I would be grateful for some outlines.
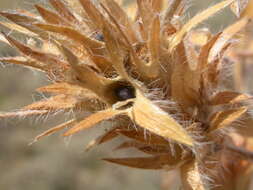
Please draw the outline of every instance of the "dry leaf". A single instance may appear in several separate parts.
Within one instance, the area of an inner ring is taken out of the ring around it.
[[[101,49],[103,49],[103,43],[96,40],[90,38],[78,31],[70,27],[64,26],[62,26],[47,24],[38,23],[34,25],[44,30],[52,32],[58,33],[67,37],[79,43],[85,47],[92,50],[95,54],[97,53],[101,54]]]
[[[163,111],[158,107],[154,105],[151,101],[147,99],[139,92],[138,92],[136,100],[132,109],[132,111],[130,115],[129,115],[137,124],[146,129],[156,134],[169,139],[177,141],[177,142],[185,144],[189,146],[193,146],[194,145],[194,141],[186,131],[178,122],[165,112]]]
[[[169,4],[167,9],[164,15],[163,23],[164,22],[166,24],[171,22],[171,20],[173,17],[175,13],[180,6],[181,3],[182,5],[183,1],[181,0],[172,0],[168,2]]]
[[[14,46],[21,52],[25,55],[43,63],[49,63],[57,65],[61,65],[66,68],[68,68],[67,67],[66,63],[62,62],[58,57],[54,55],[49,53],[45,53],[38,50],[35,50],[35,48],[30,47],[10,37],[5,34],[4,35],[4,36],[9,42],[11,44]]]
[[[61,82],[62,83],[57,83],[46,86],[36,89],[39,92],[54,94],[58,94],[70,95],[74,97],[89,99],[97,99],[97,96],[93,93],[87,89],[81,87],[81,86],[73,84]]]
[[[251,99],[251,97],[245,94],[240,93],[236,92],[228,91],[224,91],[220,92],[214,95],[210,100],[210,105],[215,105],[228,104],[232,104],[239,103],[243,101]]]
[[[20,110],[22,111],[11,112],[1,113],[0,111],[0,119],[6,118],[21,117],[27,117],[44,115],[49,113],[49,110]]]
[[[199,98],[200,80],[200,76],[201,72],[198,70],[195,71],[191,69],[188,63],[184,47],[182,42],[176,49],[178,50],[176,51],[175,51],[173,56],[175,56],[173,68],[173,72],[171,78],[171,95],[172,99],[176,101],[181,105],[184,110],[186,110],[190,107],[198,104]]]
[[[115,38],[116,35],[113,32],[109,27],[108,25],[104,25],[103,32],[105,38],[105,42],[108,53],[109,54],[112,65],[120,76],[127,80],[129,80],[129,76],[126,72],[124,65],[124,53],[122,50],[123,48],[118,39]]]
[[[14,23],[4,22],[0,22],[0,25],[2,25],[6,27],[11,30],[12,30],[25,34],[29,36],[33,36],[34,37],[38,35],[25,28],[21,26]]]
[[[60,95],[54,96],[44,100],[39,101],[24,107],[23,109],[26,110],[45,110],[54,111],[64,109],[69,109],[74,108],[77,102],[77,101],[74,97],[68,96],[61,94]]]
[[[60,17],[59,15],[39,5],[35,5],[35,7],[38,11],[39,13],[45,21],[51,24],[62,25],[69,25],[68,22],[63,18],[65,17]]]
[[[232,3],[230,7],[233,13],[239,18],[241,15],[241,14],[247,6],[247,5],[249,1],[250,0],[236,0],[236,1]]]
[[[42,138],[53,134],[63,129],[68,128],[72,126],[77,122],[75,121],[77,120],[73,119],[69,121],[54,127],[47,130],[34,138],[34,139],[30,144],[30,145],[36,142]]]
[[[124,114],[126,112],[122,111],[109,109],[108,110],[104,110],[93,114],[89,116],[79,123],[70,129],[66,132],[65,131],[64,136],[69,136],[86,129],[92,127],[97,124],[101,122],[102,121],[110,119],[118,115]]]
[[[203,72],[203,71],[206,67],[208,63],[208,59],[210,52],[210,51],[213,47],[216,42],[219,38],[221,34],[222,33],[219,33],[215,35],[201,48],[198,62],[198,68],[201,73]]]
[[[214,46],[212,48],[209,54],[208,61],[208,63],[212,63],[220,53],[224,47],[232,38],[232,37],[240,31],[248,24],[249,20],[245,18],[243,19],[241,19],[235,23],[229,26],[225,29],[223,31],[219,38],[216,42]]]
[[[178,157],[174,157],[170,155],[161,155],[157,156],[149,157],[129,158],[107,158],[103,159],[103,160],[117,164],[130,167],[145,169],[160,169],[164,168],[169,169],[173,169],[182,164],[184,162]]]
[[[199,171],[199,167],[198,163],[195,161],[187,163],[186,164],[182,166],[181,171],[181,176],[183,188],[187,190],[206,190],[210,188],[205,188],[207,187],[203,184],[205,183],[202,178],[203,177],[204,179],[204,176],[201,176],[201,171]]]
[[[118,130],[118,134],[120,134],[127,137],[131,139],[133,139],[142,143],[152,144],[157,145],[169,145],[169,141],[164,138],[146,131],[140,129],[136,130],[135,129],[129,130],[125,130],[121,129],[123,130]]]
[[[77,80],[78,80],[81,86],[90,90],[98,95],[98,97],[104,98],[107,103],[111,104],[115,103],[114,97],[111,97],[108,93],[108,86],[112,84],[116,80],[112,80],[108,78],[106,78],[98,74],[87,65],[79,63],[79,59],[69,50],[63,46],[61,48],[63,53],[65,56],[68,62],[72,67],[72,68],[77,76]]]
[[[20,26],[27,29],[43,38],[44,39],[49,39],[49,35],[45,32],[32,24],[41,21],[39,20],[33,16],[28,16],[25,14],[18,13],[14,13],[3,11],[1,13],[0,11],[0,15],[15,23]]]
[[[150,61],[148,65],[148,72],[150,77],[153,78],[157,77],[159,73],[160,69],[160,55],[161,49],[160,51],[161,46],[160,37],[160,29],[161,31],[160,22],[160,18],[157,14],[157,16],[155,16],[152,23],[151,24],[149,36],[148,40],[148,44],[150,52]]]
[[[138,40],[134,28],[133,24],[128,16],[122,8],[113,0],[104,0],[107,8],[114,18],[117,18],[118,21],[123,28],[125,28],[127,36],[129,37],[131,43],[136,43]]]
[[[238,119],[249,110],[247,109],[249,108],[243,107],[239,108],[222,111],[220,111],[213,114],[210,119],[210,127],[209,131],[214,131],[218,129],[220,129],[226,127]]]
[[[135,148],[142,152],[146,153],[147,154],[155,155],[166,154],[170,154],[172,155],[171,151],[169,146],[164,146],[151,144],[144,144],[134,141],[128,141],[124,142],[114,149],[117,150],[129,148]],[[179,153],[180,152],[176,152],[175,154]]]
[[[91,21],[92,25],[94,25],[96,29],[100,29],[101,30],[103,26],[103,24],[105,21],[105,19],[103,15],[99,10],[98,8],[92,1],[88,0],[79,0],[79,1],[81,4],[84,10],[88,16]]]
[[[222,9],[226,8],[228,6],[233,2],[236,0],[225,0],[207,9],[193,17],[193,18],[184,25],[183,26],[176,34],[172,36],[169,47],[169,50],[172,52],[177,45],[180,44],[184,37],[187,33],[188,32],[195,27],[200,23],[207,19]]]
[[[65,1],[59,0],[49,0],[50,3],[63,18],[67,20],[71,23],[72,22],[76,24],[79,24],[79,21],[78,20],[67,7],[65,3],[63,2]]]
[[[31,60],[27,59],[26,58],[21,56],[16,56],[18,57],[0,57],[0,62],[8,63],[10,64],[14,64],[26,66],[31,67],[35,69],[37,69],[41,71],[44,71],[45,69],[41,63]]]

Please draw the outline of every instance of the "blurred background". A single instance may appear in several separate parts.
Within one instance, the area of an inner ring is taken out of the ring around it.
[[[106,124],[105,123],[99,128],[88,130],[80,134],[75,135],[72,139],[64,139],[58,134],[47,137],[32,146],[28,145],[34,137],[55,124],[59,123],[69,116],[65,115],[45,122],[45,118],[24,119],[0,120],[0,190],[101,190],[150,190],[163,189],[166,173],[159,171],[149,171],[133,169],[125,167],[120,167],[100,160],[104,157],[113,157],[115,153],[111,151],[117,140],[110,143],[93,149],[89,152],[84,151],[86,144],[93,138],[100,134]],[[32,71],[26,68],[10,65],[5,65],[0,63],[0,111],[13,111],[26,105],[42,98],[40,94],[35,93],[34,89],[40,87],[48,82],[44,76],[40,73]],[[0,10],[5,10],[21,8],[25,8],[32,12],[36,12],[32,6],[33,2],[45,4],[45,1],[19,0],[0,0]],[[212,27],[212,31],[218,31],[225,27],[229,22],[233,22],[234,16],[223,12],[212,18],[202,26]],[[185,19],[189,19],[194,14],[208,6],[219,1],[209,0],[197,0],[189,2],[189,11]],[[0,56],[10,56],[16,54],[15,50],[0,42]],[[124,155],[132,153],[124,151]],[[22,37],[18,36],[22,41]]]

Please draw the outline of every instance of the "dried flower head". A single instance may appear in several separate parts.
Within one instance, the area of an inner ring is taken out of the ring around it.
[[[240,131],[247,130],[247,124],[250,95],[222,89],[226,86],[223,77],[227,67],[224,55],[231,45],[233,37],[250,22],[249,16],[244,16],[233,25],[216,34],[212,34],[206,30],[200,31],[194,30],[195,26],[207,19],[219,11],[231,5],[236,14],[241,14],[241,7],[236,0],[224,0],[196,15],[185,24],[181,23],[186,4],[184,0],[172,0],[166,3],[162,0],[137,0],[136,16],[130,15],[115,0],[105,0],[99,1],[83,0],[75,1],[49,0],[55,11],[50,10],[39,5],[35,5],[40,16],[21,10],[14,12],[0,12],[1,16],[8,18],[13,23],[1,23],[12,30],[16,30],[41,43],[40,47],[30,44],[25,44],[18,41],[3,32],[1,40],[18,49],[21,55],[16,57],[1,57],[0,61],[30,67],[45,73],[52,84],[36,90],[40,92],[52,94],[50,98],[29,105],[16,112],[0,114],[0,118],[53,114],[59,111],[67,112],[71,111],[80,113],[88,111],[92,114],[84,118],[75,117],[65,123],[52,128],[36,137],[34,141],[59,131],[65,129],[63,136],[69,136],[92,127],[105,120],[111,120],[115,123],[113,128],[89,144],[88,148],[109,141],[118,136],[126,136],[129,140],[121,144],[117,149],[134,148],[150,155],[146,157],[112,158],[104,159],[110,162],[127,166],[146,169],[173,169],[178,168],[181,172],[181,176],[183,189],[249,189],[250,174],[252,167],[248,161],[251,157],[247,148],[251,148],[247,139],[240,135]],[[235,132],[231,130],[237,127],[246,124]]]

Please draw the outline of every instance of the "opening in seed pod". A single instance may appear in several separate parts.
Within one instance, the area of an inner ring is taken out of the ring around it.
[[[124,101],[130,99],[137,97],[136,96],[135,88],[130,84],[128,82],[122,81],[120,81],[113,84],[109,87],[108,92],[113,98],[114,99],[114,103],[121,101]]]
[[[102,42],[104,41],[104,37],[102,33],[96,33],[94,36],[95,39],[99,41],[103,41]]]

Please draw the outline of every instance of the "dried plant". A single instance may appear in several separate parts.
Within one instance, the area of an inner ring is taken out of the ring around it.
[[[222,1],[198,14],[183,25],[182,20],[185,12],[186,2],[182,0],[172,0],[166,3],[162,0],[137,0],[136,15],[126,13],[135,10],[134,6],[130,6],[126,12],[119,3],[113,0],[92,1],[88,0],[75,1],[49,0],[55,11],[50,10],[39,5],[35,5],[40,17],[27,11],[19,10],[12,12],[0,12],[1,15],[13,23],[3,22],[1,24],[26,35],[31,39],[35,39],[42,45],[36,46],[30,43],[25,44],[18,41],[3,32],[0,39],[13,47],[18,49],[21,55],[16,57],[0,57],[1,62],[21,65],[35,69],[45,73],[52,84],[38,89],[37,91],[50,94],[50,98],[36,102],[23,108],[16,112],[0,114],[0,118],[7,118],[21,116],[38,116],[72,111],[79,113],[88,112],[92,114],[84,118],[76,116],[67,122],[52,128],[34,138],[34,142],[44,137],[65,129],[63,136],[69,136],[92,127],[105,120],[112,121],[114,125],[112,129],[90,143],[87,148],[107,142],[119,136],[126,136],[128,140],[115,149],[134,148],[151,156],[146,157],[108,158],[104,160],[114,163],[131,167],[147,169],[179,169],[183,189],[201,190],[206,189],[250,189],[252,166],[250,162],[253,158],[251,151],[252,145],[248,137],[252,135],[251,129],[250,100],[253,98],[249,95],[225,89],[229,85],[223,80],[228,68],[225,56],[231,45],[235,36],[250,22],[249,10],[253,2],[229,0]],[[240,18],[236,23],[216,34],[212,34],[206,30],[200,31],[193,29],[199,24],[223,9],[230,6]]]
[[[241,32],[237,34],[235,38],[237,41],[233,47],[228,50],[227,55],[228,61],[229,61],[235,64],[234,77],[235,75],[235,88],[239,91],[247,92],[252,93],[252,87],[250,79],[246,72],[250,73],[252,68],[252,58],[253,58],[252,54],[253,50],[252,35],[253,34],[252,27],[252,23],[249,23],[245,26],[241,26]],[[248,7],[243,13],[243,15],[240,15],[240,8],[233,9],[239,11],[236,15],[239,17],[244,17],[246,14],[249,18],[253,18],[252,10],[253,12],[253,2],[251,1],[250,0]],[[235,24],[234,24],[230,26],[231,30],[237,30],[236,28],[240,27],[236,22]],[[241,8],[243,10],[247,4],[247,1],[242,1]],[[241,22],[242,24],[243,22],[243,18]]]

